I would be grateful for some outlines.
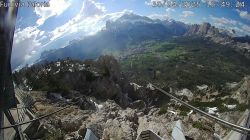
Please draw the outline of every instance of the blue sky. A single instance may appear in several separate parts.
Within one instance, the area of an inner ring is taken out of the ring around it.
[[[45,50],[49,50],[63,47],[67,45],[70,40],[83,38],[85,36],[92,35],[104,28],[107,20],[115,20],[125,13],[132,13],[150,17],[151,18],[168,19],[172,19],[190,24],[206,22],[209,22],[216,27],[226,29],[230,31],[234,29],[238,35],[250,35],[250,1],[244,0],[237,0],[240,2],[244,2],[245,7],[235,8],[236,0],[192,0],[192,2],[199,2],[198,8],[189,8],[171,7],[167,6],[163,7],[156,7],[152,6],[157,2],[165,5],[166,1],[162,0],[45,0],[50,3],[50,7],[20,7],[18,13],[14,42],[12,60],[12,65],[21,65],[30,64],[39,58],[41,53]],[[220,7],[208,8],[207,5],[214,3],[218,5],[223,3],[221,2],[226,2],[230,3],[230,7]],[[178,4],[183,3],[184,0],[177,0]],[[44,0],[36,0],[35,2],[44,2]],[[26,4],[28,0],[22,0]],[[168,0],[168,2],[173,2],[173,0]]]

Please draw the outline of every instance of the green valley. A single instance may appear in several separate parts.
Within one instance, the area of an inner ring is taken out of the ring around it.
[[[159,43],[151,42],[145,43],[139,47],[138,51],[129,51],[124,52],[123,57],[120,61],[122,68],[123,72],[129,75],[132,81],[140,83],[145,83],[145,80],[149,80],[167,87],[178,88],[185,88],[194,89],[198,85],[206,84],[219,90],[225,83],[230,82],[237,82],[241,80],[244,76],[250,73],[250,61],[242,55],[237,52],[229,46],[220,45],[212,42],[207,39],[196,37],[185,37],[180,37],[171,39],[167,42],[163,42]],[[136,53],[125,54],[128,52],[134,52]],[[135,49],[134,47],[130,49]]]

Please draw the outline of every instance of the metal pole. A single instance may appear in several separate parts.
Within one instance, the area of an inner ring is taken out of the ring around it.
[[[4,115],[2,111],[0,111],[0,119],[1,123],[0,121],[0,127],[3,127],[4,125]],[[4,140],[4,130],[0,130],[0,139],[3,140]]]
[[[17,14],[18,6],[16,7],[7,7],[1,6],[0,9],[0,126],[2,127],[4,123],[3,112],[8,112],[10,108],[16,107],[15,96],[14,91],[14,87],[11,76],[12,75],[11,66],[11,55],[12,51],[13,39],[15,28],[15,23]],[[17,3],[20,1],[18,0],[0,0],[1,3]],[[3,140],[4,138],[4,134],[3,130],[0,130],[0,139]]]

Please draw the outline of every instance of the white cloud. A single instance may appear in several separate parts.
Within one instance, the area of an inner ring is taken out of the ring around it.
[[[168,20],[170,18],[168,14],[154,14],[147,16],[152,19],[157,19],[164,20]]]
[[[58,16],[60,15],[70,6],[71,2],[68,0],[50,0],[50,6],[48,7],[37,7],[35,8],[35,12],[39,17],[39,19],[35,22],[39,25],[45,24],[43,23],[49,18],[54,16]]]
[[[185,18],[189,17],[194,16],[194,12],[190,11],[183,11],[181,15],[180,16]]]
[[[132,10],[128,10],[126,9],[120,12],[112,13],[107,14],[103,16],[103,20],[105,21],[109,20],[114,21],[121,17],[122,15],[127,14],[133,14],[133,11]]]
[[[237,35],[249,35],[250,31],[250,26],[245,24],[232,19],[227,18],[223,17],[215,17],[211,15],[210,14],[209,18],[213,24],[219,28],[225,29],[229,31],[235,30]]]
[[[166,11],[166,13],[164,14],[152,14],[148,16],[149,18],[154,19],[167,20],[171,18],[172,11],[173,12],[175,12],[175,9],[171,8],[167,8]]]
[[[54,29],[50,34],[52,35],[51,40],[52,41],[56,39],[60,38],[66,35],[67,34],[75,33],[76,32],[83,31],[83,33],[93,34],[95,31],[100,30],[100,26],[98,29],[98,22],[100,19],[101,15],[103,15],[104,14],[106,10],[104,6],[103,7],[101,3],[98,3],[92,0],[86,0],[82,3],[82,7],[79,13],[73,18],[63,25]]]
[[[246,11],[241,11],[237,9],[238,10],[236,10],[241,18],[245,19],[250,20],[250,13],[249,13]]]
[[[175,9],[171,8],[167,8],[166,11],[167,12],[175,12]]]
[[[82,4],[82,8],[78,14],[70,20],[61,26],[56,28],[51,31],[44,31],[40,30],[38,25],[32,27],[28,27],[23,29],[17,28],[15,32],[13,47],[12,63],[14,66],[23,65],[27,63],[31,63],[35,61],[35,60],[39,58],[41,52],[46,49],[50,49],[56,44],[57,47],[64,47],[63,44],[67,44],[70,39],[72,39],[71,36],[74,38],[90,35],[95,33],[99,31],[105,27],[107,20],[115,20],[120,17],[125,13],[132,12],[132,11],[125,10],[121,12],[106,14],[106,9],[102,4],[97,2],[93,0],[85,0]],[[67,38],[66,41],[62,39]]]
[[[246,32],[248,33],[249,36],[250,30],[250,26],[249,26],[245,24],[241,24],[242,29]]]
[[[225,25],[231,24],[232,25],[236,25],[237,21],[223,17],[220,18],[212,16],[213,15],[210,15],[210,19],[211,19],[217,24],[222,26]]]
[[[17,28],[14,35],[13,49],[12,54],[12,64],[15,66],[27,63],[37,52],[41,47],[42,43],[41,44],[40,38],[42,38],[44,33],[44,31],[41,31],[35,26],[31,27],[28,27],[23,29]]]
[[[207,17],[203,17],[202,19],[203,21],[207,21]]]

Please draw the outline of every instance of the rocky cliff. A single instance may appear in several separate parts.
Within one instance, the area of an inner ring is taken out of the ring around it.
[[[233,37],[233,35],[228,31],[221,29],[219,29],[209,23],[205,23],[201,24],[198,24],[190,25],[188,31],[184,34],[187,36],[195,36],[193,35],[201,36],[207,38],[208,38],[213,41],[213,42],[222,44],[226,46],[230,46],[232,47],[239,52],[244,55],[248,58],[250,58],[250,41],[248,36],[244,37]]]

